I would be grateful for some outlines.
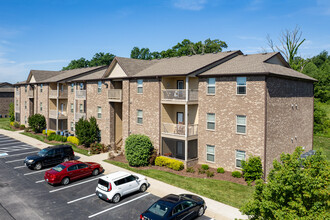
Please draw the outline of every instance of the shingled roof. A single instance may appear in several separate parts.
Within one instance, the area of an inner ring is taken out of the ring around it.
[[[5,82],[1,82],[0,85],[0,92],[14,92],[14,86],[12,84]]]
[[[98,80],[102,79],[103,76],[107,69],[103,68],[104,69],[97,70],[89,74],[84,75],[73,79],[72,78],[71,82],[83,81],[94,80]]]
[[[59,71],[55,71],[41,70],[31,70],[29,74],[28,78],[26,82],[30,82],[30,81],[32,77],[33,76],[36,82],[36,83],[46,80],[48,78],[50,78],[55,76],[59,74]]]

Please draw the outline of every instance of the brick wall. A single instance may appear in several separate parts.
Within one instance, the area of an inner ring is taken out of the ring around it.
[[[28,125],[29,124],[24,122],[26,117],[26,122],[29,121],[28,120],[30,109],[28,94],[29,89],[29,85],[27,86],[27,90],[25,93],[25,85],[21,85],[21,95],[20,93],[21,101],[21,106],[20,110],[21,110],[20,114],[21,118],[20,123],[25,125],[27,127]],[[25,106],[25,101],[26,103],[26,109]]]
[[[9,112],[9,105],[10,103],[14,103],[14,92],[0,92],[0,104],[1,102],[0,109],[0,114],[1,114],[3,118],[5,114],[6,115],[7,115],[8,118],[9,116],[8,117]]]
[[[34,103],[36,107],[35,109],[35,113],[43,114],[46,120],[47,126],[48,128],[49,120],[49,89],[48,84],[43,84],[42,93],[40,90],[40,85],[39,83],[36,87],[35,85],[35,90]],[[40,102],[42,102],[42,110],[40,110]]]

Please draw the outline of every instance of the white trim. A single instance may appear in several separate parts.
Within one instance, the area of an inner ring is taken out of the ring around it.
[[[243,96],[247,95],[247,77],[236,77],[236,95],[243,95]],[[238,85],[237,82],[238,78],[245,78],[245,85]],[[245,94],[238,94],[238,87],[245,87]]]
[[[137,119],[136,123],[140,125],[144,124],[143,123],[143,110],[139,109],[137,109]],[[140,117],[142,119],[142,123],[139,123],[138,120]],[[138,114],[140,110],[142,114],[142,116],[138,116],[140,115]]]
[[[207,78],[207,83],[206,94],[208,95],[212,95],[213,97],[216,93],[216,78],[214,77],[210,77],[212,78]],[[214,93],[209,93],[208,91],[209,87],[214,87]],[[213,84],[209,84],[209,79],[214,79],[214,86]]]
[[[237,158],[237,153],[238,151],[243,152],[244,152],[244,161],[246,161],[246,151],[240,150],[235,150],[235,168],[242,169],[242,167],[238,167],[237,164],[237,159],[241,160],[242,161],[241,159]]]
[[[246,135],[247,133],[247,116],[245,115],[236,115],[236,124],[235,128],[236,134]],[[238,121],[237,123],[238,116],[244,116],[245,118],[245,125],[243,124],[238,124]],[[245,126],[245,133],[241,133],[237,132],[237,127],[238,125],[243,126]]]
[[[206,147],[206,162],[215,163],[215,149],[215,145],[211,145],[207,144]],[[214,157],[214,161],[209,161],[207,158],[208,153],[209,155],[213,155]],[[211,147],[213,147],[214,149],[214,153],[213,154],[208,152],[208,146]]]
[[[215,131],[216,129],[216,114],[214,113],[207,113],[206,124],[206,130],[211,131]],[[208,128],[208,122],[211,122],[212,124],[212,121],[208,121],[208,114],[214,114],[214,129],[212,129]]]
[[[143,94],[143,79],[138,79],[137,82],[137,94]],[[142,92],[139,92],[139,88],[142,88]],[[142,80],[142,84],[139,84],[139,80],[141,82]]]

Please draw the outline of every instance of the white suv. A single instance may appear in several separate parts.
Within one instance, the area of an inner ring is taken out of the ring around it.
[[[98,197],[107,201],[111,201],[115,203],[119,202],[122,196],[138,191],[142,192],[146,191],[150,184],[148,182],[146,177],[141,175],[135,174],[134,175],[127,172],[122,171],[118,171],[105,176],[101,177],[98,182],[98,186],[96,188],[96,194]]]

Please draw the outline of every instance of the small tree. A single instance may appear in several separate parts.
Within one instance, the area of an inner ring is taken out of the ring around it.
[[[149,163],[149,159],[153,152],[154,148],[148,136],[142,135],[135,135],[133,134],[128,137],[125,142],[125,154],[126,158],[129,163],[130,166],[147,166]]]
[[[97,124],[95,117],[91,117],[89,121],[85,119],[81,118],[79,120],[75,125],[75,129],[77,138],[79,139],[80,143],[86,146],[86,147],[90,147],[90,144],[95,142],[99,142],[100,136],[99,138],[100,130]]]
[[[29,116],[28,121],[29,126],[30,126],[35,133],[41,133],[46,127],[46,121],[44,116],[40,114],[33,114],[35,115]]]
[[[15,120],[15,114],[14,107],[14,103],[10,103],[9,106],[9,110],[10,122],[14,122]]]
[[[248,183],[249,184],[254,181],[261,178],[263,174],[262,167],[262,165],[260,157],[254,156],[250,156],[247,162],[243,161],[242,162],[242,166],[243,176],[244,178]]]
[[[253,198],[240,209],[243,213],[248,215],[253,219],[330,219],[329,204],[329,197],[330,171],[329,163],[321,152],[316,152],[316,155],[310,156],[305,159],[301,159],[302,148],[298,147],[293,154],[282,154],[279,162],[274,160],[273,164],[274,168],[270,171],[267,183],[265,183],[261,180],[257,180]]]

